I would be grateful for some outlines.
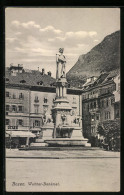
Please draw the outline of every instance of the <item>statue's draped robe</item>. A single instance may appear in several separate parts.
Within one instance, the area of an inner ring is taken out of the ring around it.
[[[64,55],[62,54],[63,55],[58,55],[57,62],[57,77],[58,79],[62,77],[65,77],[65,67],[66,59]]]

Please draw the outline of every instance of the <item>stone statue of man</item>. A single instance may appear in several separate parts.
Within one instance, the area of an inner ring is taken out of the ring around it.
[[[57,79],[64,78],[65,78],[66,74],[65,76],[65,69],[66,59],[64,55],[63,54],[64,48],[60,48],[59,50],[59,54],[56,54],[57,69],[56,77]]]

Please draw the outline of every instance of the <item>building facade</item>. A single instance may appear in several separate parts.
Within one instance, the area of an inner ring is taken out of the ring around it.
[[[30,132],[38,136],[38,135],[42,136],[44,128],[46,125],[46,129],[53,129],[53,123],[51,110],[55,99],[56,93],[56,89],[54,85],[55,79],[51,77],[51,74],[45,74],[43,69],[43,72],[38,71],[24,70],[21,65],[21,71],[19,65],[18,67],[10,65],[12,66],[6,72],[6,89],[5,93],[6,99],[6,119],[5,123],[6,127],[6,133],[20,132],[21,134],[23,131],[23,138],[26,132]],[[71,117],[71,122],[74,126],[78,126],[82,128],[82,120],[81,122],[82,114],[82,91],[78,89],[67,88],[67,98],[72,106]],[[17,70],[19,66],[19,71]],[[16,136],[18,137],[18,133]]]
[[[115,115],[114,116],[115,119],[120,118],[120,74],[118,74],[114,77],[114,81],[116,85],[116,89],[113,94],[114,94],[115,97],[114,110]]]
[[[82,99],[82,111],[83,115],[82,116],[83,132],[84,136],[90,139],[92,137],[96,137],[97,135],[97,127],[99,122],[102,122],[106,120],[114,120],[115,118],[115,114],[117,111],[118,113],[120,108],[119,108],[118,104],[115,104],[116,100],[116,96],[115,95],[118,90],[116,86],[118,85],[119,87],[119,79],[117,85],[115,81],[117,80],[116,75],[113,75],[105,73],[103,74],[102,74],[97,78],[93,80],[93,78],[84,84],[83,88]],[[120,96],[118,95],[117,95],[118,97]]]
[[[14,87],[10,85],[6,87],[6,121],[6,130],[12,130],[10,129],[19,130],[28,130],[29,128],[29,93],[28,89],[24,90],[26,89],[16,87],[16,86]]]

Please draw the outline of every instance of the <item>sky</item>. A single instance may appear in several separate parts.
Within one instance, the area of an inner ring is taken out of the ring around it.
[[[56,74],[56,52],[57,54],[60,47],[64,48],[64,54],[67,60],[66,67],[67,72],[72,68],[77,61],[80,55],[85,54],[90,51],[93,47],[101,42],[104,38],[106,36],[120,29],[120,8],[20,8],[18,7],[14,8],[6,8],[5,13],[5,26],[6,48],[6,65],[8,68],[12,62],[15,65],[19,64],[23,64],[23,67],[26,69],[38,70],[38,66],[40,71],[44,68],[46,72],[51,71],[54,78]]]

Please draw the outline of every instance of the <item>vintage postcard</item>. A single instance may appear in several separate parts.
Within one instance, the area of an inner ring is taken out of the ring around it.
[[[20,7],[6,7],[5,12],[5,91],[5,163],[6,170],[5,181],[5,190],[9,192],[120,192],[120,8],[46,8],[40,7],[36,8]]]

